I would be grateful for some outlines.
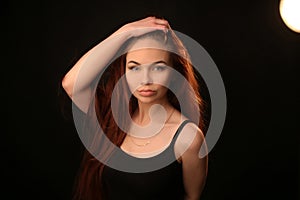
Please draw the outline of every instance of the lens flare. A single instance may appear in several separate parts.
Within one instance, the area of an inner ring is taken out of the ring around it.
[[[294,31],[298,33],[300,33],[300,0],[281,0],[280,3],[279,8],[280,14],[283,20],[287,27]]]

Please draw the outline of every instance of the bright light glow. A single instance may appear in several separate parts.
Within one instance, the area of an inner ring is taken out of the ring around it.
[[[281,0],[280,3],[279,8],[280,14],[285,24],[292,30],[296,32],[300,33],[300,0]]]

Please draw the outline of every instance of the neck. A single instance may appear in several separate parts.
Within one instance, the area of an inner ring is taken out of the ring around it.
[[[167,113],[168,113],[172,110],[172,106],[166,99],[165,101],[161,101],[158,103],[146,103],[138,102],[138,108],[134,118],[135,118],[135,122],[143,126],[148,124],[149,122],[150,124],[150,118],[149,111],[152,105],[153,106],[155,104],[161,104],[159,105],[163,106]]]

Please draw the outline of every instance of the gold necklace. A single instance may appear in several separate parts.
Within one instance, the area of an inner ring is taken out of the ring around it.
[[[139,147],[144,147],[151,143],[151,140],[147,140],[146,143],[142,144],[139,144],[135,142],[132,138],[132,136],[129,136],[129,137],[133,144],[134,144]],[[173,114],[175,110],[174,107],[173,109],[167,120],[164,122],[167,123],[168,122],[170,118]]]

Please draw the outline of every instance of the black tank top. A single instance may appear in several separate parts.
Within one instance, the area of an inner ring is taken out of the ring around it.
[[[179,126],[169,146],[161,153],[155,156],[147,158],[139,158],[131,156],[122,151],[121,151],[120,155],[113,156],[111,160],[118,159],[119,164],[124,158],[125,167],[126,169],[126,163],[130,163],[128,169],[134,165],[135,169],[135,172],[121,171],[117,170],[106,165],[104,167],[102,177],[103,188],[105,192],[105,200],[164,200],[168,199],[177,200],[184,200],[184,189],[182,173],[182,164],[177,161],[174,151],[174,145],[177,138],[183,127],[190,121],[186,120]],[[165,163],[165,167],[161,167],[161,163]]]

